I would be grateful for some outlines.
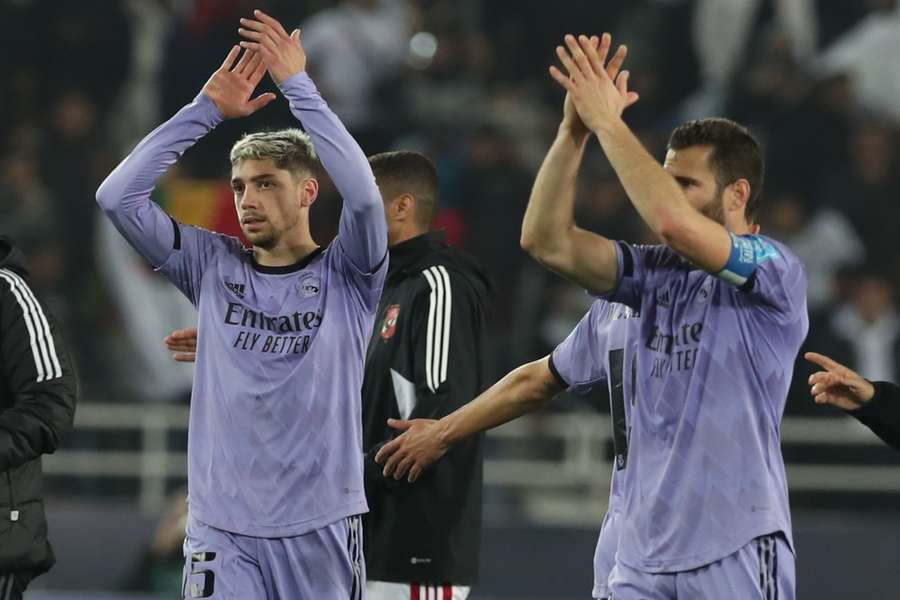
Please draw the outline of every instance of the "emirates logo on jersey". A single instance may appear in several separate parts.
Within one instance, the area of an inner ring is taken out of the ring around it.
[[[400,311],[400,305],[396,304],[387,307],[382,325],[380,334],[383,339],[387,340],[393,337],[396,331],[396,326]]]

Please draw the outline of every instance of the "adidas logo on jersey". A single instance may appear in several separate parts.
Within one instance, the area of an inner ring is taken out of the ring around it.
[[[240,284],[229,282],[225,282],[225,286],[238,297],[243,299],[245,290],[245,284]]]

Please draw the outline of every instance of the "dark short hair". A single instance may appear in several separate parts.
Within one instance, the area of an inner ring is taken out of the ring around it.
[[[708,159],[716,178],[719,191],[740,179],[746,179],[750,186],[750,197],[747,202],[745,212],[748,221],[754,221],[759,208],[765,173],[762,148],[747,128],[731,120],[722,118],[706,118],[686,122],[672,131],[667,148],[675,151],[696,146],[708,146],[712,149]]]
[[[430,159],[420,153],[409,151],[396,151],[377,154],[368,158],[385,203],[401,194],[408,194],[416,198],[416,222],[425,228],[430,225],[436,213],[438,201],[438,180],[435,165]]]

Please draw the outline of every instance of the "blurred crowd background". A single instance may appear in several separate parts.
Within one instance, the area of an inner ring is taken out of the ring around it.
[[[442,186],[437,227],[483,262],[497,283],[489,344],[493,380],[524,361],[546,354],[572,329],[591,301],[582,291],[540,268],[519,247],[520,224],[534,175],[560,120],[563,94],[546,73],[563,34],[612,32],[614,43],[627,43],[631,85],[642,97],[625,117],[654,155],[662,159],[669,131],[685,119],[714,115],[729,116],[749,126],[766,147],[768,172],[761,215],[762,232],[790,244],[808,267],[811,331],[806,347],[832,355],[872,379],[900,380],[900,245],[896,236],[900,223],[900,9],[896,0],[632,0],[626,2],[515,0],[1,0],[4,30],[0,45],[5,64],[0,102],[0,231],[16,238],[28,255],[35,285],[65,326],[80,370],[84,403],[187,406],[191,368],[172,363],[161,342],[168,331],[195,323],[193,308],[134,255],[100,215],[93,196],[100,182],[141,137],[193,98],[237,38],[237,19],[260,7],[291,27],[300,27],[311,74],[328,102],[370,154],[391,149],[418,149],[436,161]],[[228,178],[228,148],[242,132],[294,123],[283,100],[246,120],[226,122],[189,152],[160,184],[155,199],[183,221],[238,234]],[[577,219],[581,225],[618,239],[653,242],[593,141],[579,181]],[[126,479],[55,474],[47,488],[59,497],[135,501],[137,484]],[[134,446],[132,434],[85,430],[70,434],[68,449],[116,452]],[[812,369],[798,363],[787,415],[841,417],[813,404],[804,382]],[[329,189],[313,210],[314,235],[321,244],[333,237],[341,200]],[[841,493],[829,495],[827,504],[847,510],[879,506],[898,496],[880,493],[867,500]],[[841,448],[860,462],[897,465],[896,459],[879,447]],[[554,412],[608,411],[604,398],[558,401]],[[488,495],[505,509],[486,512],[500,519],[512,499],[500,488]],[[794,506],[821,506],[821,497],[797,492]],[[808,450],[785,448],[788,460],[809,461]],[[183,433],[166,439],[168,449],[183,444]],[[168,493],[183,483],[176,476],[166,483]],[[818,448],[815,461],[835,450]],[[151,582],[127,583],[152,590]]]

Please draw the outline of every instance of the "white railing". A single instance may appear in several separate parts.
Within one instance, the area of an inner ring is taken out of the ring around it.
[[[500,427],[489,433],[493,449],[485,460],[485,482],[489,485],[512,489],[520,494],[525,511],[533,519],[552,522],[598,523],[605,509],[612,469],[611,458],[607,453],[611,430],[609,416],[593,413],[562,413],[527,417]],[[76,450],[65,449],[45,458],[44,469],[48,476],[63,475],[135,478],[139,480],[139,502],[143,510],[154,514],[164,508],[167,481],[186,476],[186,456],[183,449],[171,450],[166,447],[170,432],[185,432],[188,421],[188,407],[81,403],[76,414],[76,428],[80,430],[133,431],[141,440],[134,451]],[[851,492],[900,492],[900,465],[848,465],[831,463],[818,464],[789,464],[787,470],[791,489],[796,491]],[[868,429],[849,418],[788,417],[783,424],[784,443],[844,447],[882,444]],[[554,444],[554,458],[516,459],[513,446]]]

